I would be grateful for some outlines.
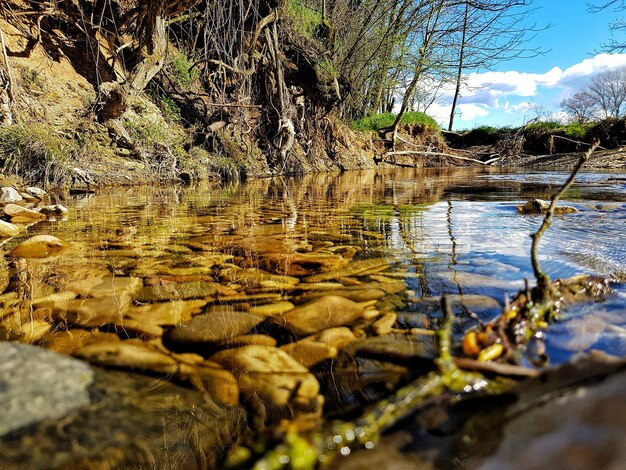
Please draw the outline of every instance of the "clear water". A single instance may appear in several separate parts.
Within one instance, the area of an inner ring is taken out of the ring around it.
[[[208,184],[195,187],[140,188],[105,190],[90,195],[72,196],[62,201],[71,211],[67,221],[39,223],[28,231],[50,234],[72,243],[72,247],[57,259],[33,264],[34,297],[62,290],[91,277],[108,274],[148,276],[152,273],[166,273],[173,268],[206,266],[206,257],[231,253],[239,264],[253,265],[260,249],[279,252],[308,250],[330,245],[347,245],[360,249],[354,259],[384,257],[392,264],[391,271],[420,274],[405,281],[413,299],[449,293],[489,295],[502,303],[505,294],[514,295],[532,275],[529,255],[531,235],[541,223],[541,216],[520,215],[515,207],[532,198],[549,199],[568,175],[564,172],[517,173],[475,168],[461,169],[370,171],[259,180],[240,184]],[[582,274],[625,277],[626,271],[626,173],[582,173],[560,204],[575,206],[580,212],[556,218],[540,245],[540,262],[553,279]],[[597,347],[616,354],[625,354],[626,287],[617,283],[615,295],[602,304],[593,304],[566,314],[563,324],[556,325],[548,346],[555,361],[563,360],[576,351]],[[569,342],[577,326],[567,326],[567,319],[596,316],[604,311],[589,341]],[[187,243],[201,240],[203,251],[190,250]],[[20,240],[9,241],[8,248]]]

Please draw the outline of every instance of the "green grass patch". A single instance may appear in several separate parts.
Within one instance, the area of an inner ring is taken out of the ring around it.
[[[566,124],[550,121],[543,122],[537,122],[529,124],[524,129],[531,132],[535,131],[542,133],[544,132],[549,133],[563,133],[568,137],[574,139],[582,140],[586,138],[588,133],[592,126],[591,124],[570,123]]]
[[[169,122],[176,121],[176,122],[181,120],[181,109],[173,99],[168,96],[164,94],[160,96],[159,106],[162,111],[164,116]]]
[[[193,62],[183,53],[172,56],[169,67],[176,81],[180,87],[187,89],[199,78],[200,72],[197,67],[193,68]]]
[[[468,131],[466,132],[470,132],[486,136],[498,136],[502,134],[510,132],[512,129],[509,127],[503,126],[505,127],[499,127],[486,125],[482,125]]]
[[[315,10],[307,6],[300,0],[290,0],[287,4],[287,14],[294,28],[302,35],[310,39],[316,38],[316,32],[318,28],[323,22],[322,13]]]
[[[377,131],[391,126],[396,118],[396,114],[390,113],[380,113],[357,120],[351,122],[351,127],[357,130],[364,131]],[[405,113],[401,120],[401,124],[422,124],[438,130],[441,128],[434,119],[426,114],[421,112],[414,111]]]
[[[136,122],[126,121],[125,126],[128,131],[131,138],[138,143],[145,147],[151,147],[156,142],[164,144],[170,143],[169,142],[167,131],[164,125],[160,123],[146,122]]]

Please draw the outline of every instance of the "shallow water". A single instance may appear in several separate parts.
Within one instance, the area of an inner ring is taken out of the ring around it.
[[[143,287],[173,285],[187,289],[152,291],[152,299],[133,291],[133,306],[124,305],[115,292],[87,312],[95,318],[91,324],[67,319],[70,331],[83,332],[101,324],[99,341],[139,340],[154,353],[154,340],[182,320],[151,324],[156,329],[131,327],[127,319],[160,311],[159,315],[182,311],[178,298],[200,299],[200,304],[185,313],[189,316],[227,304],[239,313],[290,301],[297,305],[310,302],[312,291],[339,290],[341,294],[377,295],[373,312],[398,314],[396,327],[412,334],[372,333],[372,325],[352,326],[368,339],[364,350],[345,348],[332,360],[309,367],[321,384],[326,416],[349,418],[432,367],[435,349],[431,330],[439,328],[441,317],[438,295],[455,294],[454,310],[460,315],[457,331],[498,316],[506,295],[514,296],[533,275],[530,260],[530,236],[543,220],[539,215],[520,215],[516,207],[533,198],[548,199],[569,175],[563,172],[524,173],[482,168],[350,172],[258,180],[246,183],[204,184],[193,187],[120,188],[79,195],[55,196],[71,210],[66,220],[48,220],[30,227],[24,236],[4,243],[7,250],[35,233],[54,235],[71,244],[67,250],[55,258],[28,261],[29,284],[26,299],[40,299],[55,293],[70,293],[78,304],[92,295],[101,279],[138,278]],[[539,247],[541,265],[553,279],[582,274],[623,277],[626,273],[626,174],[588,172],[581,175],[559,204],[577,207],[578,212],[555,218]],[[564,309],[561,320],[551,325],[547,334],[547,354],[552,365],[567,361],[578,352],[600,349],[613,355],[626,356],[626,285],[614,283],[615,292],[603,302],[577,304]],[[325,260],[346,261],[348,268],[373,260],[374,268],[338,275],[342,267],[320,269],[312,262],[291,263],[289,255],[317,253]],[[44,308],[35,316],[52,324],[52,330],[35,342],[59,348],[56,327],[63,335],[64,319],[49,320]],[[208,359],[217,350],[231,346],[228,340],[205,349],[178,344],[182,352],[199,352]],[[279,346],[294,341],[294,336],[271,327],[252,330],[275,336]],[[75,354],[83,345],[64,338],[61,350]],[[246,267],[271,271],[251,277],[240,276]],[[172,376],[170,370],[164,375],[189,387],[189,377]],[[111,306],[124,314],[124,321],[111,321]],[[147,374],[164,376],[163,370],[150,365]],[[170,304],[169,313],[156,307]]]
[[[182,268],[211,266],[206,259],[219,254],[233,255],[235,264],[254,267],[257,256],[268,251],[305,251],[332,244],[358,247],[355,259],[385,257],[394,272],[419,274],[405,278],[411,299],[448,293],[489,295],[502,303],[505,295],[515,294],[532,275],[529,255],[530,235],[542,221],[539,215],[519,215],[515,207],[532,198],[548,199],[568,175],[564,172],[521,173],[472,168],[466,169],[399,170],[380,172],[369,171],[259,180],[241,184],[208,185],[186,188],[139,188],[108,190],[63,200],[72,213],[67,221],[48,221],[32,227],[29,231],[50,234],[72,243],[72,248],[53,261],[34,263],[33,271],[41,276],[41,283],[35,283],[33,297],[70,287],[92,276],[111,274],[138,276],[173,273]],[[554,279],[580,274],[619,275],[626,273],[626,186],[624,173],[581,173],[560,204],[575,206],[580,212],[556,218],[540,245],[540,260],[545,271]],[[626,309],[626,290],[618,285],[618,294],[601,308],[623,313]],[[601,347],[611,352],[623,352],[624,340],[602,341]]]

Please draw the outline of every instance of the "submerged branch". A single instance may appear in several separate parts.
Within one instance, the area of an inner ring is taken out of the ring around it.
[[[546,289],[550,282],[548,275],[542,271],[539,262],[537,252],[538,248],[538,244],[544,232],[550,227],[556,206],[560,198],[571,185],[580,169],[590,156],[599,147],[600,141],[596,139],[588,150],[580,158],[569,177],[558,193],[551,198],[551,202],[543,221],[537,232],[531,235],[532,240],[531,249],[531,260],[534,273],[537,283],[538,289]]]

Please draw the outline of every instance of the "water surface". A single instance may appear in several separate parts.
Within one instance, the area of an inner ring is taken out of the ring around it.
[[[254,268],[255,260],[267,252],[305,252],[325,247],[349,246],[358,248],[354,260],[385,257],[395,272],[404,274],[409,298],[416,300],[445,293],[489,295],[502,304],[505,294],[513,295],[533,276],[529,258],[530,236],[542,221],[539,215],[520,215],[515,207],[532,198],[549,199],[567,177],[567,172],[529,173],[470,168],[466,169],[411,169],[311,175],[300,178],[281,178],[258,180],[246,183],[208,184],[187,188],[175,187],[118,189],[71,197],[63,202],[72,210],[68,221],[38,223],[33,231],[55,235],[72,243],[72,248],[55,261],[36,264],[41,281],[34,286],[34,296],[60,291],[95,275],[115,274],[146,277],[155,274],[177,273],[179,269],[209,267],[208,258],[231,254],[233,264]],[[626,229],[626,173],[581,173],[560,204],[575,206],[579,213],[556,217],[540,246],[540,262],[552,278],[563,278],[582,273],[622,277],[626,272],[626,245],[623,234]],[[624,353],[623,314],[626,308],[626,290],[618,286],[616,296],[600,307],[590,306],[574,315],[593,315],[598,310],[612,312],[607,318],[611,331],[582,349],[598,346],[610,352]],[[554,360],[565,357],[559,347],[568,346],[559,333],[554,346]]]

